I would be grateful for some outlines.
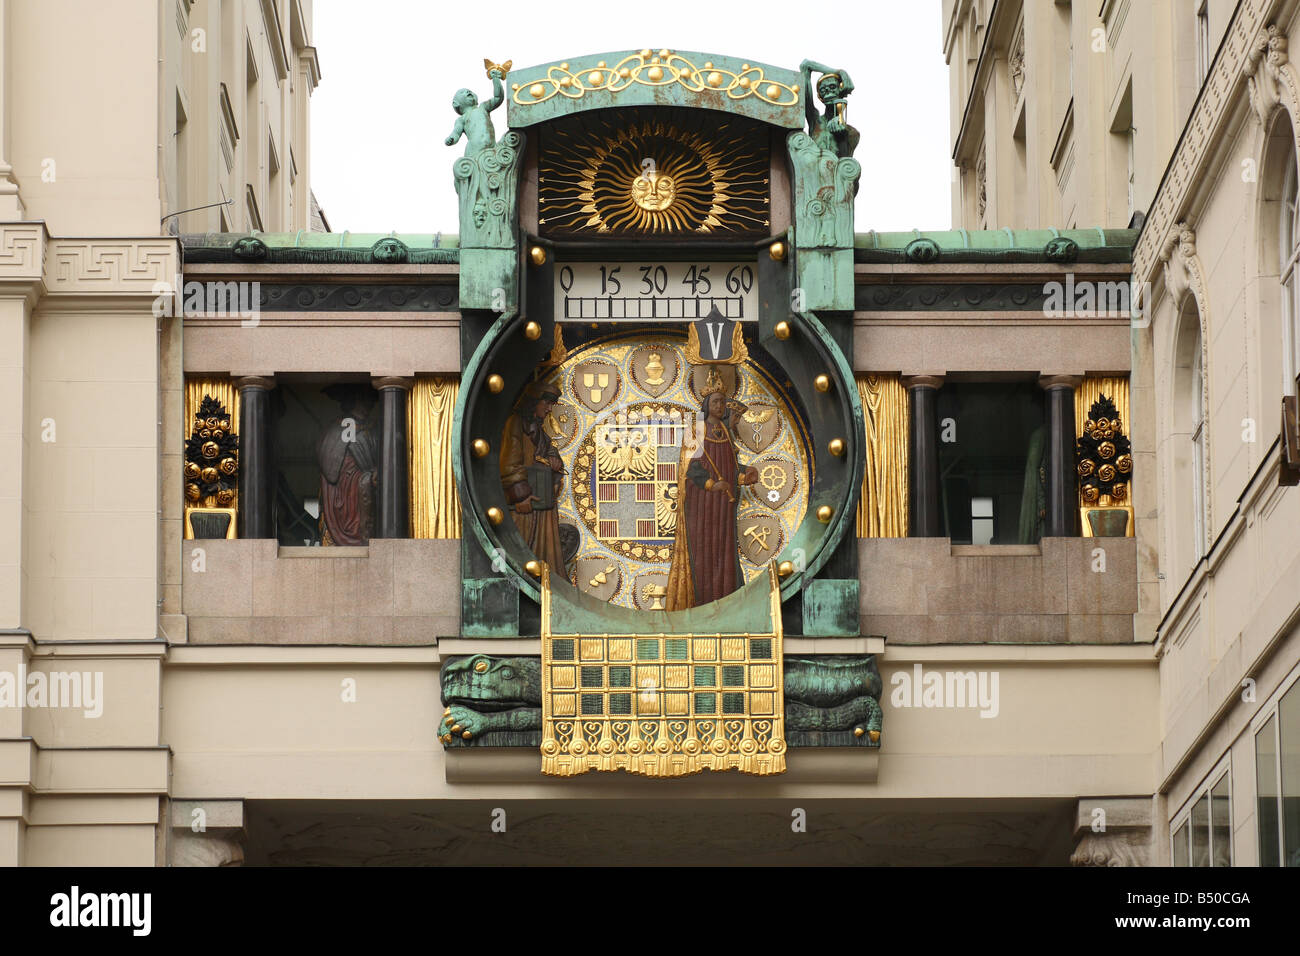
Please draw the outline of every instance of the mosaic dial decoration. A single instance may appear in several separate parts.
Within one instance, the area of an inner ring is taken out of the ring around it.
[[[765,136],[757,124],[733,116],[721,121],[668,109],[623,110],[606,118],[585,115],[580,123],[557,124],[543,142],[539,167],[539,224],[544,234],[622,234],[645,235],[699,234],[737,236],[767,234],[769,223],[769,170]]]
[[[610,337],[577,350],[542,380],[560,393],[543,425],[562,461],[566,478],[556,501],[560,523],[576,529],[578,546],[565,571],[573,584],[587,594],[619,606],[647,610],[662,610],[677,529],[679,482],[683,440],[695,432],[708,370],[687,362],[685,335],[639,332]],[[762,572],[797,529],[807,507],[809,457],[805,429],[775,381],[753,361],[721,370],[730,396],[748,408],[730,422],[740,467],[753,467],[758,478],[738,491],[735,533],[745,582]]]

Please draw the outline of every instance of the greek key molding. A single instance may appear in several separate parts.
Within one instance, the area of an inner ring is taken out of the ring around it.
[[[47,278],[47,289],[52,294],[156,294],[154,288],[157,283],[174,283],[180,266],[177,241],[164,239],[145,239],[129,241],[63,240],[57,239],[51,242],[52,275]]]
[[[0,280],[16,280],[34,282],[41,279],[44,271],[47,244],[44,226],[40,223],[0,225]]]
[[[1140,281],[1151,280],[1164,243],[1181,215],[1197,175],[1209,160],[1212,146],[1228,117],[1232,93],[1243,78],[1248,59],[1262,39],[1267,53],[1270,35],[1265,28],[1266,15],[1272,4],[1271,0],[1244,0],[1236,8],[1224,42],[1170,165],[1168,176],[1156,195],[1134,254],[1134,277]],[[1273,69],[1265,57],[1265,71]]]

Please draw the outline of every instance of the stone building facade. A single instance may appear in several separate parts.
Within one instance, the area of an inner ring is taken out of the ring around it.
[[[1085,221],[1140,226],[1133,254],[1133,284],[1139,297],[1131,337],[1135,459],[1149,477],[1149,496],[1136,495],[1140,604],[1134,637],[1152,645],[1160,676],[1160,728],[1155,791],[1165,803],[1157,821],[1172,841],[1165,862],[1199,865],[1295,865],[1300,838],[1295,808],[1300,790],[1300,632],[1300,553],[1297,537],[1295,398],[1300,370],[1294,283],[1297,81],[1288,52],[1296,35],[1296,4],[1267,2],[1040,4],[945,2],[946,44],[953,94],[954,219],[971,228]]]
[[[879,233],[852,221],[858,105],[828,66],[770,67],[723,53],[555,51],[572,58],[534,67],[486,64],[483,103],[456,95],[470,142],[447,152],[462,197],[460,223],[422,234],[310,233],[306,101],[318,77],[307,2],[245,2],[154,6],[67,64],[132,77],[156,94],[111,132],[133,164],[115,177],[41,176],[40,119],[71,105],[4,97],[3,356],[11,395],[1,411],[0,705],[7,675],[25,706],[0,706],[0,863],[171,865],[492,862],[815,862],[1133,865],[1195,861],[1274,862],[1288,852],[1288,689],[1295,670],[1295,493],[1282,483],[1282,347],[1286,259],[1269,260],[1243,289],[1245,252],[1279,248],[1248,233],[1287,206],[1291,69],[1282,52],[1293,4],[1209,4],[1217,48],[1200,94],[1135,56],[1129,110],[1171,125],[1160,170],[1136,173],[1132,215],[1098,146],[1122,118],[1075,103],[1075,170],[1063,187],[1048,176],[1061,123],[1040,40],[1093,37],[1084,13],[1016,28],[1015,3],[946,3],[958,176],[954,231]],[[740,587],[715,601],[671,609],[676,549],[692,539],[680,427],[722,390],[735,402],[735,481],[698,479],[737,498]],[[565,150],[586,153],[628,202],[564,220]],[[1106,4],[1101,27],[1113,49],[1181,50],[1137,4]],[[13,0],[1,6],[7,78],[61,28]],[[702,156],[763,194],[763,213],[725,197],[693,207]],[[651,477],[642,478],[636,415],[672,412]],[[558,554],[536,534],[531,503],[572,517]],[[655,168],[602,165],[632,135],[652,144]],[[531,441],[525,494],[499,452]],[[565,726],[566,705],[600,725],[586,750]],[[94,29],[97,6],[66,0],[64,13]],[[1134,322],[1129,278],[1154,287]],[[499,95],[498,136],[473,123]],[[688,739],[669,725],[690,689]],[[632,742],[617,728],[628,705],[641,717]],[[1087,89],[1111,83],[1103,56]],[[676,214],[696,233],[665,238]],[[709,722],[735,714],[734,740]],[[721,113],[738,138],[719,149]],[[1258,440],[1232,444],[1252,416]],[[78,138],[68,156],[104,152]],[[1246,157],[1261,175],[1236,185]]]

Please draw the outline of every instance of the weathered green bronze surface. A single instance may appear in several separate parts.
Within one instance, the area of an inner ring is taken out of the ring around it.
[[[516,70],[511,77],[507,96],[509,125],[516,130],[584,111],[635,106],[679,106],[720,111],[749,117],[787,129],[800,128],[804,120],[800,74],[774,66],[722,55],[662,49],[643,49],[585,55]]]
[[[854,243],[854,260],[862,263],[910,262],[920,264],[939,262],[1051,262],[1066,264],[1071,262],[1128,263],[1139,232],[1133,229],[1013,230],[1008,228],[1000,230],[965,230],[856,233]]]
[[[481,103],[470,89],[460,89],[453,99],[453,107],[458,116],[445,145],[454,146],[462,136],[467,140],[464,155],[453,164],[454,180],[459,202],[460,280],[461,308],[490,310],[498,313],[518,308],[518,219],[516,206],[524,136],[513,130],[497,141],[490,115],[504,100],[504,68],[491,64],[487,73],[493,84],[493,96]]]
[[[1128,229],[1025,230],[973,230],[885,232],[856,232],[853,240],[854,260],[861,263],[1057,262],[1102,263],[1128,263],[1138,230]],[[459,262],[458,236],[454,233],[407,234],[317,233],[303,231],[288,233],[258,233],[252,236],[236,233],[187,234],[182,237],[187,263],[231,262],[306,263],[360,263],[403,262],[416,264]],[[238,258],[233,252],[237,240],[254,237],[267,248],[264,259]],[[407,259],[386,259],[374,248],[386,239],[396,239],[409,250]],[[1074,260],[1066,260],[1071,248],[1060,244],[1048,245],[1057,239],[1068,239],[1078,252]]]
[[[847,95],[854,89],[845,71],[836,71],[808,59],[802,65],[803,84],[811,94],[811,71],[818,70],[823,73],[815,89],[825,105],[825,115],[819,114],[812,102],[805,102],[809,130],[791,133],[786,141],[793,175],[793,206],[796,277],[799,300],[794,306],[795,311],[852,311],[854,292],[853,256],[854,200],[862,167],[852,156],[860,134],[846,122]]]
[[[458,289],[454,283],[383,283],[273,283],[261,282],[257,306],[264,311],[287,312],[306,312],[319,311],[342,312],[459,312]]]
[[[476,655],[447,659],[441,670],[441,683],[444,711],[437,733],[445,746],[539,746],[542,720],[541,703],[541,663],[539,657],[502,657]]]
[[[227,233],[192,234],[182,236],[186,263],[265,263],[410,264],[456,264],[459,260],[458,237],[454,234],[421,234],[329,233],[300,231],[290,233],[261,233],[251,234]]]

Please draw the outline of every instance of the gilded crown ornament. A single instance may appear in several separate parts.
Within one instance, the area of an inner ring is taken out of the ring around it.
[[[705,383],[700,393],[702,399],[714,394],[725,394],[727,389],[718,370],[717,366],[710,366]]]

